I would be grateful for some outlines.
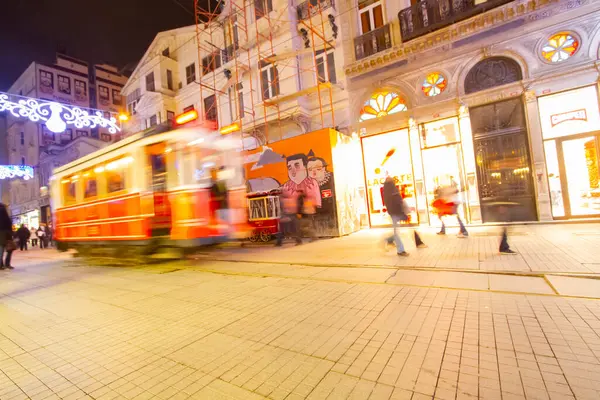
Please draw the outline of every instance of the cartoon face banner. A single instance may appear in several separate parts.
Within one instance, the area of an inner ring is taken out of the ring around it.
[[[330,129],[325,129],[273,143],[245,153],[246,161],[247,189],[249,193],[266,192],[273,190],[280,189],[284,196],[296,198],[302,193],[315,209],[313,228],[319,236],[338,236],[335,199],[334,173],[332,167]]]

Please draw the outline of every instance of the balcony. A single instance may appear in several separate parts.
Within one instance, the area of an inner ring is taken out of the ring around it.
[[[504,4],[511,2],[513,0],[422,0],[417,3],[400,11],[398,17],[400,21],[402,39],[403,43],[437,30]]]
[[[331,7],[334,7],[334,0],[308,0],[297,6],[297,13],[299,21],[305,20],[317,14],[320,10],[324,10]]]
[[[354,43],[356,60],[359,60],[368,57],[392,47],[392,40],[390,28],[390,23],[381,27],[355,38]]]

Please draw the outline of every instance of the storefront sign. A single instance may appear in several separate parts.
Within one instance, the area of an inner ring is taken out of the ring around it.
[[[568,136],[600,130],[600,114],[598,104],[598,92],[595,86],[589,86],[545,96],[538,97],[538,103],[543,136],[544,139],[549,139]]]
[[[558,114],[551,115],[550,120],[551,118],[551,126],[553,127],[563,122],[568,121],[574,120],[587,121],[587,114],[585,109],[578,109],[580,110],[571,111]]]
[[[328,190],[322,190],[321,192],[322,198],[330,198],[332,197],[332,193],[331,189],[326,189]]]

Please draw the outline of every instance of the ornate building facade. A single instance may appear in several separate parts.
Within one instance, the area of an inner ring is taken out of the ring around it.
[[[370,226],[389,224],[379,192],[386,173],[394,176],[412,208],[411,222],[434,225],[440,222],[431,206],[437,188],[448,185],[457,186],[461,200],[460,214],[472,223],[510,221],[540,221],[600,216],[600,189],[598,176],[600,135],[600,116],[598,102],[600,15],[598,2],[587,0],[516,0],[460,1],[436,0],[412,4],[408,1],[356,0],[340,6],[341,26],[348,38],[342,44],[348,62],[344,67],[349,94],[352,130],[361,137],[365,172],[365,196]]]

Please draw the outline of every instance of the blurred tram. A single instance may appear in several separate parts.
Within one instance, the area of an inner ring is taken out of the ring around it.
[[[134,135],[56,169],[50,182],[55,236],[59,250],[75,249],[81,255],[99,255],[117,257],[151,255],[163,248],[184,250],[234,239],[243,239],[250,233],[247,221],[246,192],[242,160],[235,142],[205,128],[191,127],[175,129],[162,125]],[[210,177],[216,168],[218,175],[217,180],[224,182],[227,188],[227,213],[216,212],[221,202],[210,193],[214,180]]]

